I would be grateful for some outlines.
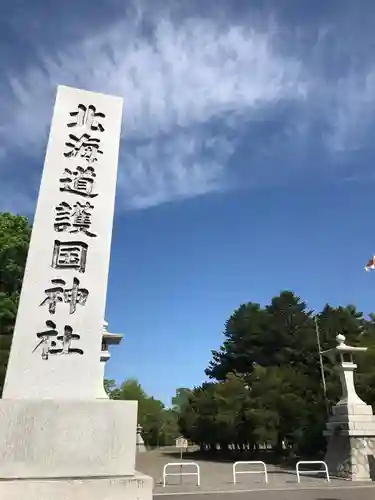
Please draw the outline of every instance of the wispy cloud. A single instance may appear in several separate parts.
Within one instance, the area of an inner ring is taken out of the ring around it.
[[[375,103],[375,63],[374,67],[370,67],[366,71],[358,73],[353,73],[338,81],[335,87],[335,93],[333,101],[332,112],[332,131],[328,139],[333,151],[345,151],[359,149],[363,145],[363,141],[367,136],[371,125],[374,121]]]
[[[142,207],[225,188],[228,162],[234,144],[229,141],[225,128],[231,131],[239,119],[265,103],[304,95],[304,85],[300,80],[300,65],[298,61],[277,55],[272,46],[272,32],[262,32],[239,25],[225,24],[214,19],[187,19],[175,22],[160,13],[152,19],[152,26],[148,37],[140,36],[140,30],[146,14],[139,14],[136,22],[124,19],[116,22],[97,35],[87,33],[83,40],[65,48],[45,49],[40,50],[40,66],[25,68],[23,73],[9,77],[5,105],[6,120],[0,130],[0,134],[7,156],[20,147],[34,152],[40,159],[43,142],[46,138],[48,123],[56,84],[61,83],[124,96],[123,144],[120,163],[120,185],[123,190],[125,203],[129,207]],[[210,121],[224,116],[224,126],[219,135]],[[146,141],[132,147],[128,139]],[[20,131],[15,137],[14,129]]]
[[[248,11],[240,21],[214,13],[200,17],[194,12],[184,16],[173,16],[171,10],[157,8],[143,11],[139,6],[130,17],[120,14],[97,33],[82,24],[82,37],[71,41],[61,40],[47,47],[40,41],[35,43],[33,63],[0,79],[2,122],[0,126],[1,155],[3,170],[16,152],[23,151],[41,163],[56,85],[63,84],[124,96],[124,108],[119,177],[119,187],[124,208],[141,208],[232,187],[233,181],[231,158],[236,146],[236,134],[259,115],[259,110],[286,102],[297,101],[311,104],[300,124],[295,124],[293,130],[303,136],[309,132],[309,113],[321,112],[328,121],[329,132],[325,141],[332,150],[339,150],[348,145],[348,137],[358,137],[359,128],[365,127],[364,115],[371,121],[370,105],[373,100],[373,77],[371,73],[362,80],[353,75],[332,83],[313,73],[298,52],[282,49],[279,42],[282,35],[276,23],[268,21],[260,26]],[[319,39],[314,54],[319,51]]]
[[[169,135],[146,140],[133,148],[130,154],[125,145],[122,154],[122,163],[124,167],[120,170],[119,181],[119,187],[127,203],[134,208],[140,208],[159,204],[168,201],[187,198],[215,191],[229,188],[229,184],[225,179],[226,161],[232,153],[235,147],[234,142],[222,138],[205,137],[204,132],[197,126],[194,131],[176,131]]]

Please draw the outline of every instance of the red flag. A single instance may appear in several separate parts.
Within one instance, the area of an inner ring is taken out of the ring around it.
[[[365,267],[364,269],[367,271],[370,271],[371,269],[375,269],[375,254],[368,262]]]

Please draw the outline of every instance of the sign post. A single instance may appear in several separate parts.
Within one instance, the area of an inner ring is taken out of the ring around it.
[[[182,461],[183,455],[183,451],[188,449],[188,440],[186,439],[182,436],[181,436],[176,439],[176,448],[179,448],[180,450],[180,458]]]
[[[183,451],[188,449],[188,440],[186,439],[182,436],[181,436],[176,439],[176,448],[179,448],[180,450],[180,460],[182,460],[183,456]],[[180,466],[180,472],[182,472],[182,463]],[[182,474],[180,477],[180,481],[182,484]]]

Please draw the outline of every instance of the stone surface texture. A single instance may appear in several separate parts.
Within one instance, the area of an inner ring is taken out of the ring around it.
[[[346,435],[338,435],[329,437],[326,456],[325,459],[329,468],[330,472],[340,477],[354,481],[367,481],[374,480],[374,469],[373,458],[375,451],[375,437],[349,437]]]
[[[16,481],[0,481],[0,496],[1,500],[105,500],[152,500],[153,482],[152,478],[137,472],[134,476],[130,477],[105,478],[95,479],[89,478],[77,480],[38,480]]]
[[[119,149],[122,109],[122,98],[60,86],[57,93],[30,244],[3,394],[6,399],[24,398],[41,399],[94,399],[102,396],[102,368],[99,361],[102,339],[102,327],[105,309]],[[67,324],[79,338],[71,339],[70,348],[83,350],[83,355],[74,352],[54,354],[50,351],[46,360],[42,358],[43,349],[47,350],[46,344],[39,344],[43,337],[36,334],[55,329],[45,323],[52,320],[59,335],[54,337],[57,347],[62,347],[64,328]],[[77,288],[89,292],[85,305],[77,303],[73,313],[68,297],[61,292],[54,313],[50,310],[53,292],[48,296],[46,290],[56,288],[72,291],[75,279],[79,281]],[[103,113],[105,117],[99,116],[93,120],[86,120],[90,105],[95,106],[95,113]],[[77,203],[85,207],[86,216],[76,221]],[[86,115],[80,110],[79,106],[86,106]],[[63,280],[65,284],[53,283],[56,279]],[[78,168],[83,169],[87,174],[79,173]],[[75,247],[75,251],[69,251],[69,245]],[[99,123],[104,130],[98,128]]]
[[[333,414],[327,425],[325,433],[328,439],[326,456],[325,459],[331,473],[344,478],[355,481],[368,481],[372,479],[374,475],[373,457],[375,450],[375,420],[371,406],[364,404],[339,404],[333,408]]]
[[[28,255],[6,378],[0,408],[0,500],[121,500],[152,500],[152,479],[135,472],[137,402],[104,400],[101,352],[115,195],[122,109],[122,99],[116,97],[60,86],[57,94]]]
[[[137,402],[100,400],[90,402],[2,400],[0,406],[0,478],[60,478],[129,475],[133,474],[135,469]]]

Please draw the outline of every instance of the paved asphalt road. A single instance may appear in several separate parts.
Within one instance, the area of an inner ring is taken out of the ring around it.
[[[154,500],[184,500],[375,500],[375,487],[348,487],[338,488],[328,487],[320,489],[297,489],[293,490],[285,489],[281,489],[264,491],[245,491],[216,493],[177,494],[166,494],[154,495]]]
[[[327,483],[324,477],[312,476],[304,476],[298,485],[295,470],[289,469],[284,469],[274,465],[268,465],[268,471],[269,483],[265,483],[263,474],[246,474],[237,478],[238,482],[235,486],[233,482],[232,463],[208,460],[203,460],[198,457],[186,453],[181,461],[179,454],[174,448],[155,450],[137,455],[137,470],[153,477],[155,482],[154,500],[375,500],[375,482],[369,483],[357,483],[331,478],[331,482]],[[200,467],[201,484],[198,488],[196,476],[174,477],[167,477],[167,487],[162,486],[163,467],[167,464],[178,462],[178,467],[182,461],[187,467],[192,460]]]

